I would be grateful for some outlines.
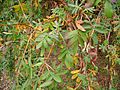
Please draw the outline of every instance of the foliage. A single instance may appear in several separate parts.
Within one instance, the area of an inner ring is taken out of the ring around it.
[[[119,74],[120,72],[119,66],[120,68],[120,16],[118,12],[120,12],[119,5],[120,7],[120,0],[0,0],[0,64],[0,72],[1,79],[4,75],[3,72],[5,73],[6,79],[10,81],[6,87],[8,87],[12,90],[120,90],[119,82],[120,78]],[[1,87],[0,83],[0,89],[4,90],[5,87]]]

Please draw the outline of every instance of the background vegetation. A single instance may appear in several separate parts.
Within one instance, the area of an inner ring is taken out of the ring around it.
[[[120,0],[0,0],[0,90],[120,90],[120,28]]]

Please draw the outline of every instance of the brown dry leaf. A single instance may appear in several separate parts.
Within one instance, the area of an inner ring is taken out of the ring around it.
[[[67,24],[72,22],[73,20],[72,16],[68,13],[67,12],[66,19],[67,17],[66,22]]]
[[[118,24],[120,22],[118,21],[115,21],[111,22],[111,24]]]
[[[76,21],[76,23],[81,24],[85,23],[81,20],[77,20],[79,21]]]
[[[97,17],[96,22],[98,25],[100,22],[100,17]]]
[[[98,55],[97,54],[97,48],[92,48],[88,50],[89,55],[94,56]]]
[[[85,65],[84,61],[81,60],[80,65],[81,68],[85,67]]]
[[[93,4],[91,0],[87,0],[87,1],[84,6],[86,8],[92,7]]]
[[[78,29],[80,29],[82,31],[87,31],[84,29],[85,28],[80,25],[82,23],[81,20],[79,20],[75,22],[76,25]]]
[[[0,50],[1,48],[3,45],[4,44],[0,43]]]

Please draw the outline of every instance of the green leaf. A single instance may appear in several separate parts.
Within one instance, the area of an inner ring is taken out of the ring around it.
[[[52,72],[50,72],[51,75],[56,82],[61,82],[62,80],[59,75],[55,74]]]
[[[43,56],[45,52],[45,48],[41,48],[41,51],[40,56]]]
[[[42,44],[42,41],[36,46],[36,50],[37,49],[41,48]]]
[[[34,66],[33,64],[33,67],[40,66],[44,63],[40,62],[38,64],[37,62]]]
[[[83,26],[85,29],[86,30],[91,30],[93,28],[88,24],[84,24]]]
[[[104,40],[103,44],[105,45],[103,46],[107,46],[109,43],[109,41],[108,40]]]
[[[73,66],[73,61],[72,56],[68,53],[67,55],[66,53],[65,63],[67,68],[69,68]]]
[[[111,90],[116,90],[118,89],[113,87],[111,88],[109,89]]]
[[[51,39],[48,37],[46,39],[48,44],[51,45],[53,43]]]
[[[49,81],[53,79],[52,75],[51,77],[50,75],[47,79],[48,81],[49,79]]]
[[[85,32],[79,31],[79,33],[81,37],[83,40],[83,41],[87,41],[87,36]]]
[[[74,42],[76,43],[73,43],[71,47],[72,47],[73,53],[74,54],[76,54],[78,50],[78,42]],[[79,38],[78,40],[80,40]]]
[[[48,45],[45,38],[43,42],[44,48],[48,48]]]
[[[31,79],[27,79],[23,85],[22,84],[22,89],[20,90],[23,90],[31,84]]]
[[[66,54],[68,51],[67,52],[66,48],[63,48],[61,51],[61,52],[58,57],[58,59],[60,59],[64,58]]]
[[[57,73],[57,75],[64,75],[69,72],[67,71],[69,70],[64,70],[64,71]]]
[[[76,36],[78,36],[78,30],[74,30],[74,31],[69,32],[67,38],[68,39],[72,38]]]
[[[119,57],[116,61],[116,64],[117,62],[120,66],[120,59]]]
[[[43,83],[39,86],[42,87],[46,87],[52,84],[53,81],[47,81]]]
[[[37,41],[41,41],[41,40],[38,36],[35,40],[37,43]]]
[[[81,44],[79,45],[84,46],[84,42],[87,41],[87,34],[86,33],[79,30],[76,30],[69,32],[67,38],[68,39],[70,39],[69,43],[72,48],[74,51],[74,53],[76,53],[78,49],[78,44]]]
[[[81,74],[78,74],[78,77],[82,80],[82,84],[85,86],[87,86],[88,82],[85,75]]]
[[[79,38],[78,41],[81,46],[84,46],[84,42],[82,38]]]
[[[102,0],[96,0],[94,4],[95,6],[99,4],[101,1]]]
[[[74,47],[73,43],[74,44],[77,44],[78,46],[78,39],[79,41],[78,37],[74,37],[70,39],[69,44],[70,46]]]
[[[104,11],[105,15],[109,18],[111,18],[113,14],[113,11],[111,3],[107,0],[106,1],[104,7]]]
[[[85,62],[91,63],[90,62],[90,58],[91,57],[87,56],[85,57],[84,58]]]
[[[45,73],[40,76],[40,80],[44,80],[48,77],[50,73],[47,71]]]
[[[86,78],[86,76],[82,74],[77,75],[79,76],[81,80],[85,80]]]
[[[96,33],[94,33],[92,38],[93,40],[94,45],[98,44],[98,39]]]
[[[94,30],[98,32],[103,34],[109,32],[105,29],[99,28],[94,28]]]

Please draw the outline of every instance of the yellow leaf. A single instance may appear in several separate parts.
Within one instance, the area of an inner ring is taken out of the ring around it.
[[[78,81],[78,83],[82,80],[78,77],[76,80],[77,83]]]
[[[90,90],[94,90],[91,86],[90,89]]]
[[[47,19],[43,19],[44,22],[49,22],[51,20]]]
[[[0,42],[1,41],[4,39],[0,38]]]
[[[38,8],[38,4],[39,4],[38,0],[35,0],[35,7]]]
[[[20,5],[14,5],[13,7],[15,12],[21,11],[19,10],[21,9]],[[23,3],[21,5],[24,11],[27,11],[26,5],[27,4]]]
[[[79,73],[80,70],[75,70],[70,72],[72,73],[70,74],[74,74]]]
[[[92,73],[95,77],[97,72],[95,70],[87,69],[91,72],[92,72]]]
[[[67,85],[67,89],[70,90],[74,90],[72,87],[68,86]]]
[[[72,77],[72,79],[75,79],[78,75],[79,74],[74,74]]]
[[[74,56],[73,55],[74,64],[76,65],[78,62],[78,57]]]
[[[19,11],[20,10],[20,6],[18,5],[14,5],[13,7],[15,12]]]

